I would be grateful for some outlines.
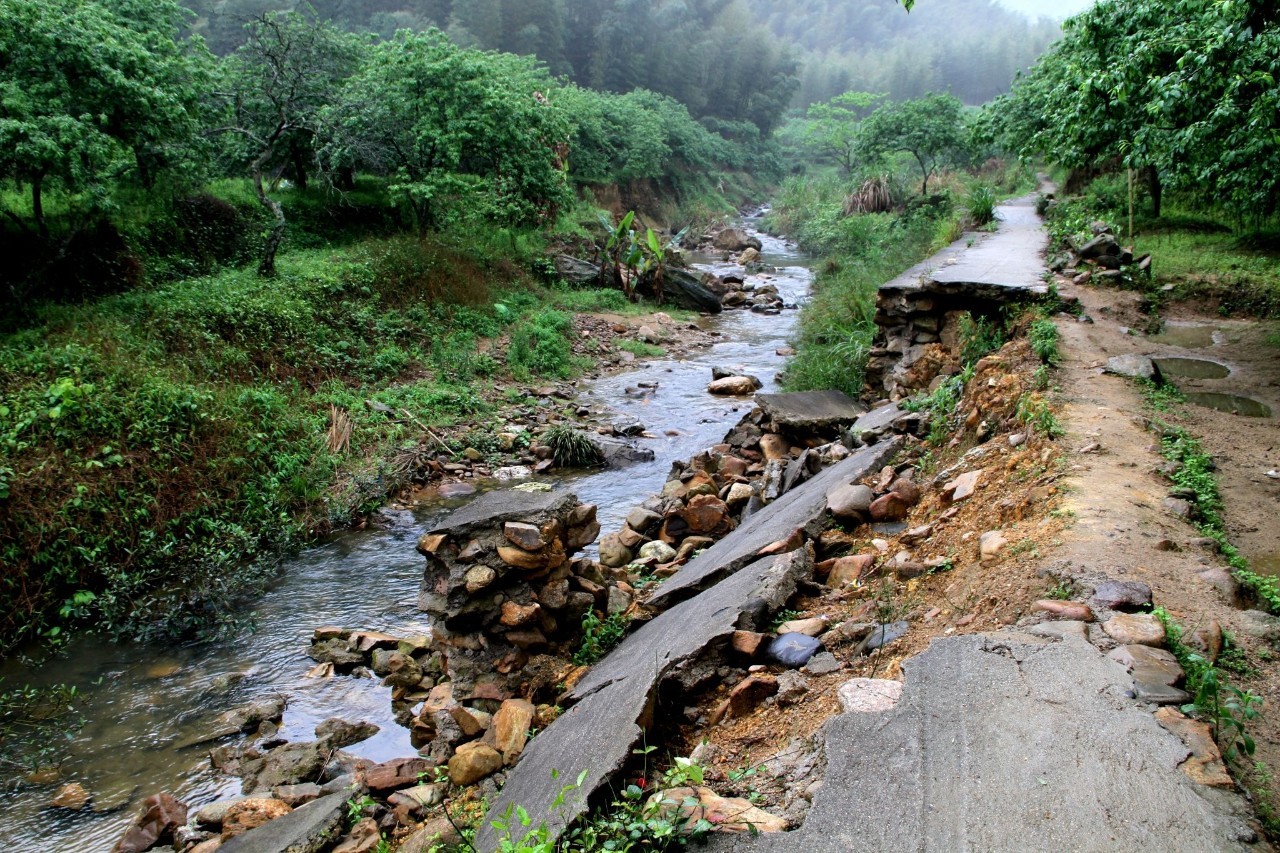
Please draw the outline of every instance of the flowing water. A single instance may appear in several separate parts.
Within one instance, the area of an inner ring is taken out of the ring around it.
[[[240,791],[240,779],[218,775],[209,768],[207,746],[182,748],[183,741],[201,736],[218,713],[273,694],[289,698],[280,735],[292,741],[312,740],[316,723],[333,716],[376,723],[382,731],[347,751],[377,761],[413,754],[407,732],[392,720],[389,689],[368,678],[305,679],[304,674],[314,663],[305,654],[314,628],[325,625],[381,630],[400,635],[428,632],[430,625],[415,605],[424,562],[413,548],[419,535],[466,501],[457,500],[422,509],[396,529],[345,533],[288,559],[275,586],[256,603],[255,631],[226,642],[195,647],[113,645],[85,638],[72,645],[66,658],[31,673],[11,663],[3,671],[5,683],[69,683],[81,690],[79,709],[88,722],[71,745],[59,782],[80,782],[94,796],[90,806],[77,814],[48,806],[56,786],[24,785],[18,777],[0,793],[0,842],[8,853],[109,851],[144,797],[164,790],[195,807]],[[716,398],[706,393],[712,366],[728,366],[758,376],[771,391],[784,361],[775,351],[786,344],[799,312],[790,309],[772,317],[740,310],[698,320],[702,327],[719,332],[721,343],[681,361],[650,362],[636,370],[581,385],[584,402],[641,421],[655,438],[641,441],[655,451],[656,461],[564,478],[581,500],[597,504],[603,530],[614,530],[634,505],[662,488],[671,464],[716,443],[752,404],[746,399]],[[782,241],[759,234],[764,246],[762,260],[779,268],[768,280],[788,304],[805,300],[812,279],[804,258]],[[702,268],[723,271],[731,266],[706,258],[693,258]],[[657,386],[635,394],[641,383]]]

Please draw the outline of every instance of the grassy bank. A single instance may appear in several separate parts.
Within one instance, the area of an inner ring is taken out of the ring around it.
[[[978,185],[969,186],[951,174],[935,196],[905,197],[887,180],[882,188],[869,183],[858,185],[832,176],[789,179],[783,186],[765,226],[777,233],[785,234],[818,258],[812,301],[803,308],[795,341],[796,355],[788,364],[784,383],[789,390],[837,389],[857,397],[863,389],[863,373],[874,335],[875,298],[878,287],[954,240],[970,225],[967,209]],[[884,212],[855,212],[855,208],[876,207]]]
[[[572,309],[622,307],[621,294],[562,291],[545,276],[542,239],[529,233],[488,230],[469,234],[376,238],[343,248],[304,248],[281,257],[279,277],[262,280],[249,269],[231,269],[110,296],[79,306],[46,305],[35,310],[26,328],[0,336],[0,560],[7,568],[0,580],[0,632],[6,650],[33,638],[57,639],[74,625],[87,623],[111,633],[145,638],[215,631],[234,611],[231,604],[270,576],[274,557],[309,535],[346,524],[403,484],[420,451],[423,428],[485,419],[492,411],[482,392],[500,377],[531,381],[575,373],[569,340]],[[467,442],[484,451],[497,431],[480,428]]]

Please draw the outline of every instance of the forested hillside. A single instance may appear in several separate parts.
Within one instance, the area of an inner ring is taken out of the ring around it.
[[[796,45],[802,52],[802,85],[797,96],[801,105],[823,101],[847,91],[885,92],[895,99],[914,98],[934,91],[950,91],[969,105],[980,104],[1007,90],[1013,75],[1029,67],[1059,34],[1059,25],[1046,19],[1035,23],[991,0],[930,0],[906,15],[895,0],[868,0],[852,3],[841,0],[747,0],[751,18],[763,22],[784,42]]]

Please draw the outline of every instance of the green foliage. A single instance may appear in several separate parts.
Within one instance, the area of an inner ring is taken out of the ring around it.
[[[1054,414],[1047,401],[1038,393],[1031,392],[1025,394],[1019,399],[1017,411],[1017,419],[1047,439],[1054,440],[1065,435],[1066,431]]]
[[[583,432],[565,424],[558,424],[551,427],[544,436],[547,445],[552,448],[553,458],[558,466],[575,468],[596,466],[603,463],[604,457],[599,445]]]
[[[573,662],[580,666],[593,664],[602,658],[625,637],[630,621],[625,614],[613,614],[602,620],[591,610],[582,619],[583,636],[580,646],[573,656]]]
[[[1000,349],[1006,341],[1005,323],[1001,320],[993,317],[966,313],[959,321],[958,330],[961,362],[966,365],[975,363],[984,356]]]
[[[980,227],[988,225],[994,222],[996,218],[997,199],[994,191],[990,187],[983,184],[977,184],[970,188],[964,200],[964,209],[969,221],[973,227]]]
[[[654,358],[662,357],[666,355],[666,350],[659,346],[642,341],[626,339],[618,342],[618,348],[625,351],[630,352],[639,357]]]
[[[1205,453],[1197,440],[1180,427],[1165,427],[1161,439],[1161,452],[1165,458],[1179,464],[1170,476],[1175,485],[1193,493],[1195,506],[1194,523],[1202,534],[1214,540],[1232,568],[1235,578],[1246,588],[1271,612],[1280,614],[1280,578],[1270,575],[1261,575],[1251,570],[1248,563],[1228,539],[1226,526],[1222,514],[1223,507],[1214,472],[1215,467],[1212,458]]]
[[[64,751],[86,722],[78,710],[79,696],[75,686],[59,685],[40,688],[25,684],[6,688],[0,680],[0,765],[9,773],[24,773],[60,761]]]
[[[1112,161],[1141,171],[1157,209],[1162,185],[1179,186],[1243,210],[1274,212],[1280,180],[1280,89],[1276,84],[1275,56],[1280,55],[1280,22],[1249,3],[1224,3],[1213,0],[1181,0],[1171,3],[1148,0],[1104,0],[1064,24],[1065,36],[1015,85],[1012,93],[990,106],[990,116],[1007,146],[1027,156],[1042,155],[1067,167],[1090,167]]]
[[[950,427],[950,420],[963,396],[965,386],[973,374],[971,366],[957,375],[946,378],[934,391],[926,395],[909,399],[901,405],[904,410],[912,412],[924,411],[929,414],[930,433],[927,439],[930,446],[939,446],[948,438]]]
[[[557,378],[568,378],[572,367],[572,354],[570,338],[572,331],[572,321],[570,316],[557,310],[548,308],[535,313],[514,326],[510,332],[510,345],[508,351],[508,364],[517,377],[538,376]]]
[[[961,102],[951,94],[930,94],[916,99],[887,104],[876,109],[863,121],[860,130],[861,146],[869,158],[895,152],[905,152],[915,160],[922,177],[921,195],[928,195],[928,181],[940,166],[960,156],[966,141],[963,131]]]
[[[1207,720],[1217,743],[1227,761],[1234,764],[1254,754],[1256,744],[1248,729],[1249,725],[1260,716],[1262,700],[1258,695],[1230,684],[1218,666],[1190,648],[1183,641],[1184,629],[1160,606],[1153,613],[1165,628],[1167,645],[1186,673],[1186,688],[1193,698],[1182,710]]]
[[[1028,331],[1029,342],[1033,352],[1041,361],[1045,365],[1057,365],[1061,357],[1059,346],[1060,333],[1055,323],[1049,316],[1038,316],[1032,322]]]

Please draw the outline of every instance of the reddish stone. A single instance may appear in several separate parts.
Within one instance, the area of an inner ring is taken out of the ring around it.
[[[873,520],[880,522],[889,522],[900,521],[906,518],[909,510],[909,504],[896,492],[889,492],[872,502],[869,512]]]
[[[775,677],[767,675],[752,675],[745,679],[733,688],[728,699],[729,715],[733,717],[740,717],[748,714],[767,699],[778,692],[779,684]]]
[[[755,659],[758,655],[762,646],[769,640],[768,635],[756,632],[739,630],[733,632],[731,643],[732,649],[738,654],[748,659]]]
[[[1046,612],[1059,618],[1087,622],[1094,621],[1094,614],[1088,606],[1079,602],[1055,600],[1049,600],[1037,600],[1033,605],[1034,609]]]

